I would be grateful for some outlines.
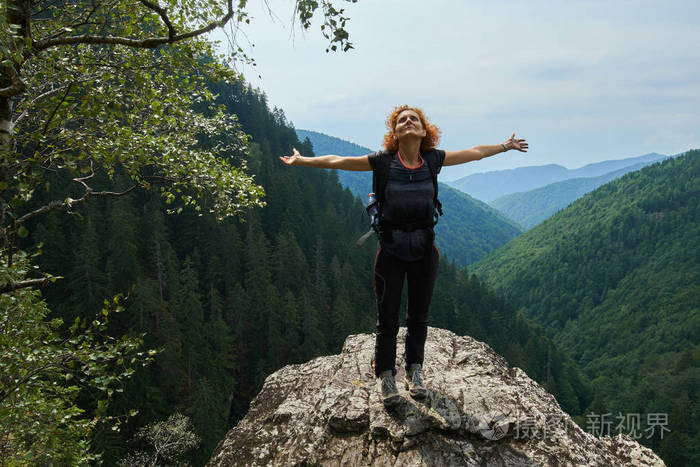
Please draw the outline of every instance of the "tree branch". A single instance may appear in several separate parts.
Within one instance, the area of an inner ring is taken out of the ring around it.
[[[181,181],[183,180],[173,177],[169,177],[154,175],[142,175],[143,179],[154,182],[176,183]]]
[[[92,44],[103,44],[122,45],[130,47],[143,48],[155,48],[161,45],[172,43],[187,39],[201,35],[211,31],[217,27],[222,26],[232,18],[234,13],[232,4],[232,0],[227,0],[228,10],[221,20],[215,21],[201,28],[185,33],[173,35],[166,37],[154,37],[143,39],[135,39],[118,36],[104,36],[87,34],[49,39],[38,41],[33,44],[32,50],[39,52],[49,48],[61,45]]]
[[[48,97],[61,91],[65,87],[57,87],[52,89],[41,94],[35,98],[28,104],[25,106],[30,107],[40,100],[44,98]],[[27,109],[25,108],[18,117],[14,120],[13,126],[17,126],[28,114]],[[76,82],[70,82],[67,87],[73,86]],[[78,81],[77,82],[81,82],[86,80]]]
[[[61,362],[50,362],[29,372],[11,388],[4,390],[0,390],[0,403],[21,386],[30,381],[34,376],[52,368],[58,368],[62,369],[66,367],[67,362],[72,360],[79,361],[74,355],[68,354],[59,356]],[[4,293],[1,289],[0,293]]]
[[[157,4],[153,3],[148,0],[141,0],[141,3],[148,8],[153,10],[159,14],[166,25],[168,29],[169,37],[171,39],[176,36],[176,31],[171,22],[167,14],[167,11],[161,7]]]
[[[27,382],[35,375],[53,366],[52,364],[49,364],[31,371],[21,380],[16,383],[13,387],[6,390],[0,390],[0,403],[19,387]]]
[[[59,108],[63,103],[68,96],[72,87],[73,87],[73,83],[70,83],[67,87],[66,91],[61,99],[54,108],[52,112],[46,121],[43,130],[42,135],[46,135],[49,125],[56,113]]]
[[[73,180],[83,184],[86,188],[86,192],[81,198],[77,199],[67,198],[63,201],[57,201],[55,200],[41,207],[22,216],[15,221],[16,224],[21,224],[39,215],[45,214],[52,211],[62,209],[69,209],[85,202],[90,198],[94,196],[114,196],[116,197],[125,195],[137,188],[140,185],[136,184],[121,192],[102,191],[96,192],[86,185],[84,181],[87,177]]]
[[[18,219],[17,219],[16,223],[23,223],[36,216],[47,213],[51,211],[59,209],[65,206],[67,202],[57,201],[55,200],[31,212],[26,214]]]
[[[42,287],[47,285],[52,282],[51,277],[46,277],[38,279],[28,279],[20,281],[11,281],[7,283],[0,286],[0,294],[9,292],[24,288],[40,286]]]
[[[20,94],[26,90],[26,85],[17,72],[14,66],[8,66],[2,67],[9,70],[9,76],[12,84],[4,88],[0,88],[0,97],[12,97],[16,95]]]
[[[126,190],[121,192],[115,192],[105,191],[95,192],[91,192],[91,196],[122,196],[127,194],[135,189],[140,185],[137,184],[132,186]]]
[[[9,86],[4,88],[0,88],[0,97],[12,97],[16,95],[21,94],[27,88],[24,82],[20,80],[18,83],[14,83]]]
[[[66,34],[70,30],[79,28],[88,24],[92,16],[96,11],[98,6],[93,0],[92,4],[92,8],[87,14],[84,20],[70,24],[66,26],[57,32],[46,38],[47,39],[52,39],[60,37]],[[39,21],[42,19],[34,17],[33,21]],[[34,15],[40,15],[43,11],[38,12]],[[75,20],[78,21],[78,19]]]

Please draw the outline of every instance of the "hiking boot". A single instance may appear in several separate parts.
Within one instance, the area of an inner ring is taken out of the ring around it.
[[[392,370],[386,370],[379,375],[381,382],[381,394],[383,402],[386,408],[394,406],[399,403],[401,398],[396,387],[394,376]]]
[[[405,382],[405,386],[411,396],[415,398],[426,398],[428,391],[423,384],[422,380],[421,371],[421,364],[411,364],[408,371],[406,373]]]

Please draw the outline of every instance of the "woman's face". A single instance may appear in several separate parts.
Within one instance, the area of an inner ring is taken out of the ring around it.
[[[401,113],[397,116],[394,133],[398,139],[408,135],[422,138],[426,136],[426,130],[423,125],[418,114],[414,110],[407,109],[400,112]]]

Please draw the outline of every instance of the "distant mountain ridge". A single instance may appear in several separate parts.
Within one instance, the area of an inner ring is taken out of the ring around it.
[[[436,243],[442,254],[455,261],[457,266],[464,267],[482,258],[488,253],[501,246],[521,233],[522,229],[518,224],[487,204],[450,187],[443,183],[439,183],[439,195],[446,216],[441,217],[436,228]],[[306,130],[295,130],[300,140],[308,138],[312,145],[316,155],[333,154],[344,156],[354,156],[367,154],[373,151],[364,147],[320,133]],[[337,173],[339,182],[365,203],[372,188],[372,172],[356,172],[339,170]]]
[[[575,169],[569,169],[557,164],[552,164],[540,166],[532,166],[473,174],[454,181],[447,182],[449,185],[485,202],[490,202],[509,194],[528,191],[554,183],[574,178],[580,178],[597,177],[630,166],[642,163],[651,163],[669,157],[658,153],[651,153],[645,155],[623,159],[605,161],[594,163]]]
[[[556,212],[564,208],[582,196],[602,185],[629,172],[640,169],[654,162],[642,162],[637,164],[619,169],[597,177],[574,178],[551,184],[533,190],[501,196],[488,204],[503,213],[526,229],[531,228],[550,217]]]

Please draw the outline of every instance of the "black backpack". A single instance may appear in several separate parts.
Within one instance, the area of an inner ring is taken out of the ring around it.
[[[373,178],[372,187],[375,198],[366,208],[370,216],[371,229],[357,241],[357,246],[361,246],[374,230],[380,237],[390,232],[391,228],[401,228],[401,226],[387,226],[386,222],[382,223],[382,213],[384,193],[388,180],[388,174],[390,163],[397,153],[393,151],[381,151],[376,153],[369,155],[370,163],[373,168]],[[421,155],[427,164],[432,178],[434,189],[434,200],[435,211],[432,224],[419,227],[433,227],[438,223],[439,217],[443,215],[442,209],[442,205],[438,198],[438,186],[437,177],[439,166],[438,154],[437,150],[432,150]]]

